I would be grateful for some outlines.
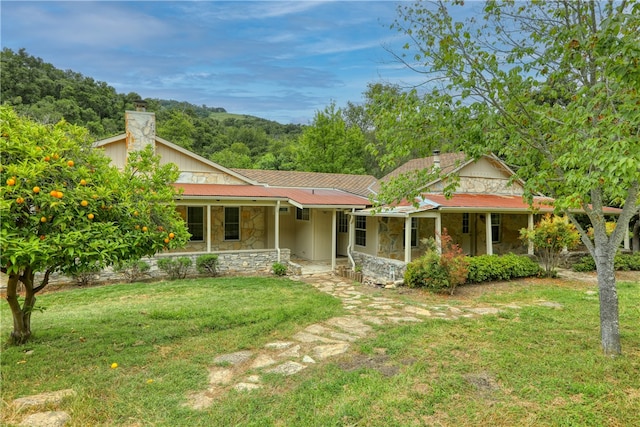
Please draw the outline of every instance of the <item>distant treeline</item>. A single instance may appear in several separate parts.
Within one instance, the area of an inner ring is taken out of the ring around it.
[[[181,101],[157,99],[144,99],[147,103],[147,110],[156,114],[158,136],[191,150],[226,167],[311,171],[342,173],[364,173],[379,176],[384,172],[366,145],[375,143],[375,134],[365,108],[350,103],[342,110],[333,104],[318,112],[311,125],[283,124],[253,116],[229,113],[222,107],[200,106]],[[17,53],[5,47],[1,55],[0,84],[2,103],[11,105],[19,113],[43,123],[55,123],[64,118],[68,122],[87,128],[96,140],[124,133],[124,111],[134,109],[134,102],[142,98],[136,93],[121,94],[108,84],[69,70],[62,71],[21,49]]]

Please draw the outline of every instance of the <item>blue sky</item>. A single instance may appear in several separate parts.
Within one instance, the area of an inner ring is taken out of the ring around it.
[[[174,99],[200,105],[225,108],[228,112],[253,115],[285,123],[310,123],[315,113],[333,102],[340,108],[348,102],[361,103],[368,83],[384,82],[408,85],[419,82],[419,75],[400,66],[384,47],[399,53],[406,40],[389,26],[395,19],[398,2],[386,1],[309,2],[249,1],[222,2],[218,1],[1,1],[1,44],[16,51],[21,48],[60,69],[69,69],[108,84],[121,93],[135,92],[146,98]]]

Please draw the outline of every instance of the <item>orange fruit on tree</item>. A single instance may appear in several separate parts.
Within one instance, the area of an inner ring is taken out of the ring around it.
[[[57,192],[56,190],[53,190],[50,192],[50,196],[55,197],[57,197]]]
[[[164,243],[168,244],[170,241],[170,239],[169,238],[165,238],[164,241]]]
[[[94,215],[93,213],[89,213],[87,216],[87,217],[89,220],[93,220],[95,216]]]
[[[133,214],[134,216],[138,216],[139,214],[139,212],[138,211],[134,211]]]
[[[59,191],[57,191],[56,194],[55,198],[56,196],[56,198],[61,199],[63,197],[63,193]]]
[[[40,222],[44,223],[47,222],[47,218],[44,216],[42,216],[40,220]]]
[[[83,200],[80,202],[81,206],[85,207],[89,205],[87,204],[89,204],[87,200]]]
[[[49,157],[48,155],[44,157],[44,161],[47,162],[49,162],[51,158],[50,159],[50,155]]]
[[[148,231],[148,227],[147,226],[143,226],[142,229],[143,232],[147,232]]]
[[[80,181],[80,185],[85,186],[87,183],[85,179],[81,179]]]
[[[24,203],[24,198],[20,197],[19,196],[16,200],[17,205],[18,204],[20,204]]]
[[[45,240],[46,238],[46,236],[45,235],[41,235],[39,236],[40,240]]]
[[[32,191],[37,194],[38,193],[40,192],[40,187],[36,186],[34,187],[33,187]]]
[[[54,160],[58,160],[59,159],[59,155],[56,153],[57,154],[53,154],[52,157]]]
[[[141,228],[140,227],[139,225],[135,225],[135,229],[137,230]]]
[[[73,160],[69,160],[67,163],[67,164],[69,167],[73,167],[74,166],[74,162]]]
[[[174,239],[175,238],[175,234],[172,232],[170,233],[168,234],[170,235],[168,235],[170,239]]]
[[[14,186],[16,183],[15,177],[14,179],[13,177],[6,180],[7,187],[8,186]]]

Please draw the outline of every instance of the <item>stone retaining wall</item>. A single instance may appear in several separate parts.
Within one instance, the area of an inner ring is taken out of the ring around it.
[[[271,274],[272,265],[277,261],[277,251],[273,249],[259,250],[223,251],[215,253],[218,257],[218,275],[256,275]],[[187,257],[191,259],[192,264],[187,273],[187,277],[197,277],[202,276],[196,269],[196,258],[205,253],[171,253],[167,254],[159,254],[152,258],[143,258],[142,260],[150,265],[150,270],[139,280],[155,279],[159,280],[167,278],[164,272],[158,268],[157,264],[159,259],[171,257]],[[90,279],[90,283],[113,283],[126,281],[125,276],[110,267],[96,273]],[[50,285],[59,285],[77,283],[77,279],[59,274],[52,274],[49,281]],[[287,265],[293,273],[300,270],[300,267],[290,262],[290,249],[281,249],[281,263]],[[36,274],[36,284],[41,280],[42,274]],[[6,287],[6,278],[2,279],[0,287]]]
[[[385,258],[380,258],[360,252],[354,252],[353,256],[356,266],[361,268],[364,278],[375,283],[380,283],[382,284],[398,282],[403,280],[406,268],[406,264],[402,261]]]

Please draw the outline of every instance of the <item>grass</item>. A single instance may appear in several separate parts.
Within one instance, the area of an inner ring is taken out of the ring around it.
[[[599,345],[598,304],[593,285],[577,283],[561,287],[557,281],[517,282],[502,291],[464,298],[386,291],[380,295],[403,299],[408,302],[459,306],[517,304],[520,308],[472,319],[430,320],[418,324],[377,327],[372,337],[358,341],[349,354],[319,363],[291,377],[267,375],[264,388],[248,393],[230,392],[219,398],[212,407],[198,412],[181,406],[189,392],[206,390],[207,371],[216,355],[247,349],[260,349],[266,342],[287,339],[306,326],[343,313],[340,302],[302,283],[270,278],[221,278],[148,284],[117,285],[52,293],[41,296],[37,302],[48,309],[33,316],[35,340],[26,347],[2,347],[2,398],[6,403],[20,396],[72,387],[78,393],[60,406],[73,416],[70,425],[175,426],[411,426],[434,425],[627,426],[636,423],[640,402],[640,283],[619,283],[620,319],[624,356],[613,359],[602,356]],[[2,336],[9,333],[8,310],[2,306]],[[17,424],[24,415],[7,410],[4,421]],[[559,308],[540,305],[541,300],[559,303]],[[118,362],[118,369],[110,369],[111,362]]]

